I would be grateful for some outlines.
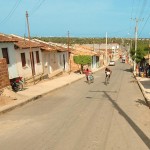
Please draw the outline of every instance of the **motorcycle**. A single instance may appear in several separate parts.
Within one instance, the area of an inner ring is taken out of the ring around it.
[[[23,82],[22,77],[16,77],[18,78],[11,79],[10,82],[11,86],[13,91],[16,92],[21,91],[23,88]]]

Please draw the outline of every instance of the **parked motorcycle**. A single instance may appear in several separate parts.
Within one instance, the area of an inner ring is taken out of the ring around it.
[[[23,82],[22,77],[18,77],[10,80],[11,86],[13,91],[16,92],[21,91],[23,88]]]

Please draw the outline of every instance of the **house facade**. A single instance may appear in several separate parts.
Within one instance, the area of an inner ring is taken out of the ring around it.
[[[42,58],[43,70],[44,74],[49,74],[47,75],[51,76],[51,74],[55,74],[55,73],[60,71],[61,72],[66,71],[64,72],[68,72],[69,71],[68,56],[68,52],[66,48],[59,45],[55,43],[47,42],[46,42],[39,40],[35,39],[33,40],[41,45]]]
[[[92,62],[90,66],[87,67],[91,67],[89,68],[93,69],[99,68],[100,63],[99,62],[99,58],[98,53],[95,52],[91,50],[91,48],[86,46],[80,45],[74,45],[71,50],[70,53],[70,63],[71,61],[70,65],[71,71],[75,72],[80,70],[82,68],[80,68],[81,66],[75,63],[74,62],[73,58],[74,56],[83,55],[88,55],[92,57]]]
[[[8,36],[1,34],[0,35],[0,57],[1,59],[4,58],[6,59],[7,67],[8,65],[9,79],[10,79],[18,77],[19,75],[17,68],[16,53],[16,52],[14,48],[14,42],[17,42],[13,39],[8,37]]]
[[[43,73],[42,62],[42,57],[41,52],[40,45],[36,43],[25,38],[20,37],[15,35],[11,35],[12,38],[17,41],[16,43],[15,41],[14,46],[16,54],[17,68],[19,75],[20,76],[21,76],[25,79],[31,78],[31,77],[35,76],[35,77]]]
[[[12,79],[20,76],[24,78],[25,79],[30,78],[39,74],[43,73],[42,65],[41,61],[42,61],[40,46],[37,44],[21,37],[20,37],[13,35],[0,35],[1,36],[0,49],[0,58],[6,58],[8,66],[9,75],[9,79]],[[8,40],[6,43],[6,39]]]

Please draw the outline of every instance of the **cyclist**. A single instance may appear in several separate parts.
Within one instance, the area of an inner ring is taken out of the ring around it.
[[[107,66],[105,69],[106,79],[108,77],[109,80],[112,72]]]
[[[88,81],[89,80],[88,76],[93,72],[87,68],[88,69],[84,70],[84,72],[86,76],[86,80]]]

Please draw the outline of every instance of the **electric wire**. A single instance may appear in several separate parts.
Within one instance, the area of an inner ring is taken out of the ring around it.
[[[150,13],[147,19],[140,32],[139,35],[140,36],[142,32],[144,29],[144,28],[146,25],[150,17]]]
[[[139,31],[139,36],[141,36],[143,31],[144,31],[144,29],[146,25],[147,24],[150,17],[150,13],[147,18],[148,19],[144,19],[146,20],[144,24],[141,28],[140,33]],[[145,2],[145,6],[147,2],[147,1],[148,0],[143,1]]]
[[[139,11],[140,13],[140,1],[142,0],[138,0],[137,4],[138,2],[137,7],[138,5],[136,12],[136,19],[138,16],[137,15]]]
[[[137,8],[135,4],[134,3],[134,7],[138,9],[134,9],[136,13],[135,12],[136,16],[135,14],[135,19],[133,19],[134,21],[138,20],[138,29],[140,29],[139,36],[141,36],[142,32],[143,32],[146,25],[147,24],[150,17],[150,13],[148,16],[149,17],[145,17],[145,15],[143,15],[147,13],[145,12],[149,10],[146,10],[146,8],[149,8],[147,4],[148,4],[149,1],[145,0],[141,1],[141,8],[140,5],[140,1],[136,1],[138,2],[136,3],[138,6]],[[131,13],[132,14],[133,14],[132,10]],[[145,18],[146,18],[147,19],[143,19]],[[132,18],[134,18],[133,16]]]
[[[134,0],[132,0],[132,4],[131,13],[130,23],[129,32],[130,35],[132,29],[131,28],[132,25],[131,24],[132,21],[131,20],[133,16],[133,10],[134,6],[133,8],[134,4]]]
[[[9,13],[0,23],[1,24],[6,23],[11,17],[14,13],[17,8],[21,2],[21,0],[17,1],[19,0],[17,0],[15,4]]]
[[[144,12],[145,7],[147,3],[147,0],[144,0],[142,5],[141,10],[139,14],[139,17],[137,18],[142,18],[142,16]]]
[[[148,0],[143,0],[143,4],[141,8],[141,10],[139,14],[139,17],[137,17],[141,20],[143,20],[139,22],[139,29],[141,29],[143,24],[143,21],[145,17],[143,17],[143,15],[147,1]]]
[[[37,13],[38,9],[40,9],[40,8],[46,0],[42,0],[42,1],[39,0],[37,5],[30,11],[30,16],[32,16],[36,11]]]

